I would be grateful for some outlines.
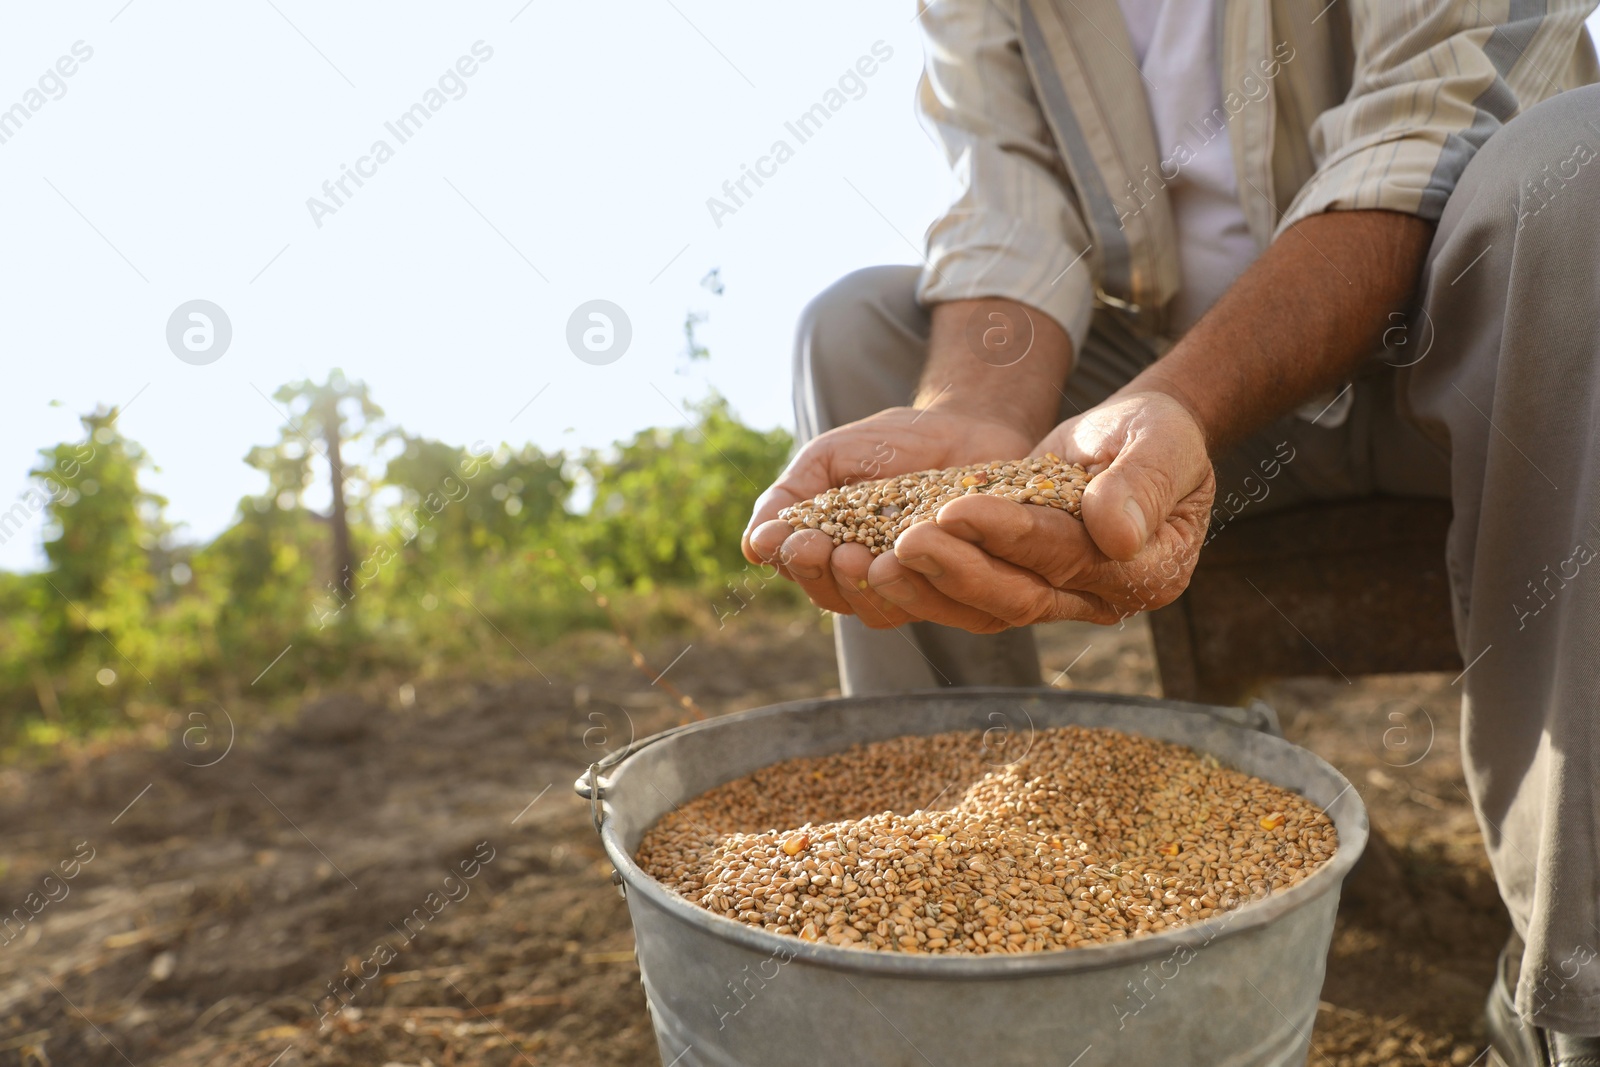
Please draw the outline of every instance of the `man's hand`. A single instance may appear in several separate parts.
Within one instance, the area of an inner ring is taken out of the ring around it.
[[[983,633],[1060,618],[1109,623],[1170,603],[1186,587],[1205,533],[1216,485],[1200,426],[1181,404],[1162,392],[1125,393],[1060,426],[1029,452],[1036,456],[1049,451],[1096,474],[1084,494],[1081,520],[1059,511],[974,493],[945,505],[935,521],[916,525],[899,536],[893,552],[878,556],[867,571],[870,589],[911,616]]]
[[[852,543],[835,547],[828,536],[816,530],[795,531],[787,521],[776,518],[780,509],[841,485],[916,471],[1025,456],[1033,442],[1013,424],[981,418],[936,406],[925,409],[893,408],[818,436],[800,450],[777,481],[758,500],[743,539],[744,554],[751,562],[776,564],[784,575],[796,581],[818,606],[840,613],[860,615],[870,627],[896,626],[912,616],[879,598],[867,588],[867,574],[874,557],[866,547]]]
[[[898,625],[914,617],[879,596],[868,587],[867,574],[874,557],[866,547],[851,543],[836,547],[819,531],[796,531],[776,517],[779,509],[850,482],[883,478],[910,472],[1029,456],[1032,445],[1057,421],[1059,386],[1072,366],[1071,339],[1049,315],[1010,301],[988,298],[945,302],[932,309],[927,363],[911,407],[889,409],[818,436],[799,452],[775,485],[759,498],[743,539],[744,555],[754,563],[776,563],[781,573],[799,583],[814,603],[827,610],[859,616],[874,628]],[[1011,351],[1022,342],[1021,355]]]

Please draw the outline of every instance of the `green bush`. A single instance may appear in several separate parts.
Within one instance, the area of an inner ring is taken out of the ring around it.
[[[777,474],[792,444],[786,432],[745,427],[719,395],[690,406],[690,425],[646,431],[609,449],[571,455],[480,443],[467,447],[411,436],[385,421],[364,386],[335,372],[326,383],[304,382],[279,390],[279,398],[305,409],[275,443],[254,448],[244,460],[267,480],[264,491],[241,498],[233,523],[208,544],[177,545],[161,514],[164,502],[139,485],[150,459],[116,429],[114,409],[84,415],[85,438],[43,450],[33,492],[19,506],[47,516],[46,569],[34,574],[0,574],[0,743],[51,738],[125,723],[134,705],[174,705],[219,694],[288,695],[322,679],[351,680],[378,669],[431,670],[497,657],[509,669],[523,669],[539,647],[576,628],[609,625],[595,594],[607,594],[622,613],[651,609],[721,618],[716,605],[748,575],[738,542],[753,499]],[[349,564],[340,565],[334,518],[306,507],[304,495],[327,452],[318,442],[348,441],[361,433],[387,461],[380,476],[341,462]],[[291,645],[294,650],[256,683],[261,671]]]
[[[581,462],[593,485],[593,503],[583,525],[582,545],[609,581],[641,590],[668,584],[715,584],[746,566],[738,545],[755,497],[775,479],[792,445],[791,436],[782,430],[756,431],[739,423],[722,397],[715,395],[691,407],[692,425],[680,428],[647,430],[608,452],[586,454]]]

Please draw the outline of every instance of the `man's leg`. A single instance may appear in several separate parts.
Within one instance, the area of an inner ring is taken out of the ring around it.
[[[924,366],[930,323],[928,314],[913,297],[920,272],[916,267],[875,267],[848,274],[813,300],[802,314],[797,332],[794,387],[798,439],[802,442],[832,428],[910,401]],[[984,636],[923,622],[888,630],[871,630],[853,616],[837,616],[835,632],[842,691],[846,694],[890,692],[947,685],[1042,685],[1036,646],[1030,629],[1023,628]],[[1099,316],[1063,392],[1062,418],[1095,405],[1139,372],[1156,355],[1150,347],[1112,320]],[[874,477],[885,456],[863,456],[862,478]]]
[[[1463,749],[1466,774],[1500,890],[1526,946],[1516,1005],[1533,1024],[1568,1033],[1600,1036],[1600,636],[1600,239],[1600,86],[1564,93],[1531,109],[1491,137],[1466,170],[1441,220],[1425,274],[1423,316],[1412,330],[1433,334],[1426,356],[1409,371],[1406,396],[1419,425],[1450,448],[1454,516],[1448,547],[1456,629],[1464,660]]]
[[[1215,461],[1217,489],[1207,541],[1227,538],[1235,519],[1254,519],[1278,510],[1314,503],[1381,496],[1449,498],[1451,481],[1448,448],[1428,438],[1399,405],[1397,370],[1378,361],[1399,358],[1397,353],[1379,353],[1370,367],[1348,386],[1354,397],[1349,410],[1334,426],[1333,407],[1279,418]]]

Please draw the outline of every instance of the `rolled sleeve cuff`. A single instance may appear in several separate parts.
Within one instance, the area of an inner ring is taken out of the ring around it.
[[[1379,139],[1370,139],[1327,160],[1299,192],[1276,227],[1279,234],[1304,218],[1330,211],[1353,210],[1390,210],[1436,222],[1461,173],[1489,132],[1467,131],[1452,136],[1444,131],[1414,130]]]
[[[1003,221],[973,216],[947,216],[934,224],[929,233],[928,256],[916,296],[924,306],[964,299],[1001,298],[1012,300],[1050,315],[1072,340],[1074,357],[1082,350],[1092,319],[1094,283],[1089,256],[1083,249],[1072,249],[1062,237],[1032,229],[1022,220]]]

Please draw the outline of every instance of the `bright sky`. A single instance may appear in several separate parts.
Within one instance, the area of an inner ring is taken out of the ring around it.
[[[85,4],[9,5],[0,47],[0,112],[44,84],[46,101],[0,147],[0,194],[10,206],[0,267],[0,339],[9,369],[0,406],[0,512],[22,495],[39,447],[81,435],[76,416],[100,403],[128,405],[119,423],[161,466],[149,480],[190,539],[211,538],[229,522],[238,498],[263,484],[241,461],[250,446],[275,440],[282,420],[267,398],[280,383],[340,367],[369,383],[389,416],[413,432],[445,440],[599,446],[648,426],[679,423],[681,402],[713,385],[754,425],[790,423],[788,353],[795,316],[813,293],[857,266],[915,261],[922,234],[948,195],[944,163],[911,114],[921,51],[911,5],[823,1],[798,8],[692,0],[628,0],[620,5],[504,0],[457,6],[413,3],[317,5],[301,0],[95,0]],[[624,309],[633,337],[622,358],[600,366],[575,357],[565,338],[574,309],[600,298]],[[180,360],[167,345],[168,318],[190,300],[212,301],[232,323],[229,349],[203,366]],[[705,204],[782,138],[795,150],[719,227]],[[804,145],[784,127],[841,84],[849,101]],[[713,352],[709,367],[681,375],[682,322],[688,310],[710,313],[699,337]],[[39,517],[0,545],[0,568],[38,565]],[[403,141],[385,127],[442,84],[446,102]],[[368,173],[334,204],[321,188],[348,167]],[[313,195],[337,208],[314,221],[306,200]],[[720,267],[721,297],[699,282]],[[364,160],[382,138],[393,158]]]
[[[10,367],[0,411],[0,511],[22,494],[39,446],[81,435],[76,416],[98,403],[129,404],[119,426],[146,447],[162,469],[148,480],[192,539],[214,536],[262,480],[241,462],[250,445],[275,440],[282,420],[266,399],[280,383],[337,367],[368,382],[389,416],[412,431],[448,441],[602,445],[644,427],[682,422],[676,407],[714,383],[754,425],[790,423],[788,356],[793,323],[808,297],[853,267],[916,260],[913,246],[948,194],[946,168],[911,112],[921,53],[911,6],[826,2],[794,8],[688,0],[631,0],[624,4],[309,4],[302,0],[244,0],[238,3],[104,0],[93,4],[9,6],[0,49],[0,110],[12,105],[80,41],[94,52],[0,149],[0,194],[10,206],[0,270],[0,338]],[[570,313],[589,299],[612,300],[631,319],[632,343],[620,360],[599,366],[578,360],[565,342]],[[219,304],[233,325],[229,350],[209,365],[183,363],[166,345],[168,317],[193,298]],[[825,128],[803,145],[784,130],[880,43],[882,60]],[[718,228],[705,202],[782,137],[796,152]],[[395,150],[336,211],[314,222],[305,202],[383,139]],[[446,79],[446,102],[405,144],[386,129],[482,41],[473,75]],[[699,337],[713,352],[708,369],[681,376],[682,323],[688,310],[710,313]],[[0,566],[18,569],[38,562],[39,520],[0,546]],[[698,284],[719,267],[723,296]]]

